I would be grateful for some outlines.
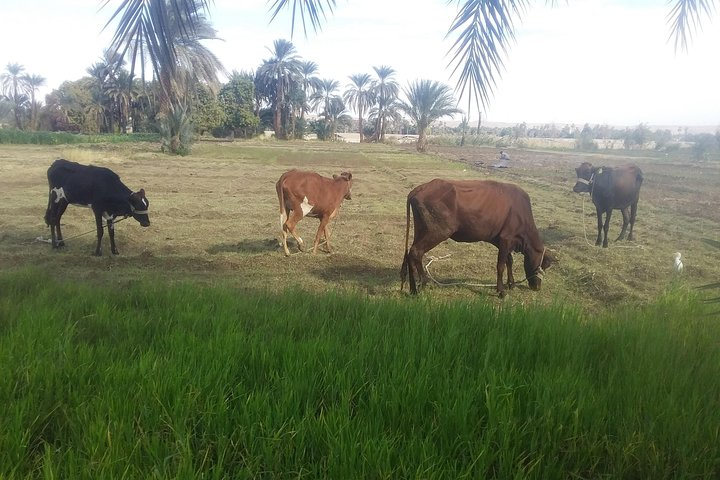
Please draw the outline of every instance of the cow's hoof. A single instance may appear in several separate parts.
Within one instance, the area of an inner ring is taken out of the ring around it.
[[[101,251],[99,252],[96,251],[94,254],[94,256],[98,257],[102,257],[102,253]]]
[[[115,255],[119,255],[119,251],[115,250],[111,252]]]
[[[502,299],[502,298],[506,297],[507,294],[506,293],[504,290],[500,290],[499,292],[498,290],[498,297]]]

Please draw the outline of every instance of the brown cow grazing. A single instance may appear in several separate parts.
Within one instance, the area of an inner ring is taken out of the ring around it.
[[[629,224],[628,240],[633,240],[633,229],[636,218],[638,201],[643,178],[642,171],[635,165],[625,165],[614,167],[594,167],[589,163],[585,162],[576,168],[577,181],[572,190],[577,193],[589,192],[596,208],[598,233],[595,245],[608,247],[608,232],[612,209],[620,209],[624,218],[621,232],[616,241],[624,240],[626,231]],[[606,216],[604,223],[602,218],[603,212]]]
[[[295,232],[295,227],[304,216],[316,217],[320,219],[320,224],[315,237],[313,252],[315,254],[323,234],[327,245],[327,251],[331,253],[331,249],[327,227],[329,221],[335,218],[344,199],[351,200],[352,173],[344,172],[331,178],[321,176],[317,173],[291,170],[281,176],[276,185],[276,189],[280,206],[280,221],[283,239],[283,246],[286,256],[290,255],[287,244],[287,238],[288,232],[297,240],[299,250],[304,251],[304,242]]]
[[[512,252],[521,252],[524,256],[524,268],[530,289],[540,290],[543,273],[554,261],[544,246],[534,222],[529,196],[520,188],[514,185],[492,181],[459,181],[435,179],[414,189],[407,196],[405,255],[401,269],[401,289],[409,272],[411,294],[417,294],[416,273],[420,276],[422,287],[427,283],[427,275],[422,264],[424,254],[448,238],[461,242],[488,242],[498,247],[497,268],[497,291],[500,297],[504,297],[503,272],[507,266],[508,278],[507,288],[512,288],[515,282],[512,272]],[[412,246],[408,251],[411,208],[414,222],[414,238]]]

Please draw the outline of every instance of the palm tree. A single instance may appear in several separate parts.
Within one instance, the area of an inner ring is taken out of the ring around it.
[[[449,87],[436,81],[426,80],[418,80],[408,85],[404,91],[408,102],[401,102],[400,107],[417,125],[418,133],[417,148],[418,152],[425,152],[427,145],[427,128],[436,120],[445,116],[451,116],[462,111],[456,107],[456,101]]]
[[[269,60],[265,60],[259,70],[260,75],[264,78],[266,84],[274,84],[275,88],[274,96],[272,103],[274,114],[273,125],[276,137],[282,139],[287,139],[287,133],[283,127],[284,124],[282,116],[283,110],[286,106],[285,101],[286,94],[290,91],[290,83],[299,77],[299,61],[296,49],[292,43],[283,39],[274,40],[274,48],[270,52],[274,55]]]
[[[339,87],[339,82],[331,79],[323,79],[319,84],[317,90],[311,98],[314,108],[322,107],[322,115],[327,119],[327,114],[330,109],[330,105],[332,100],[339,97],[336,93]]]
[[[340,96],[336,93],[340,85],[338,81],[330,79],[324,79],[319,83],[318,88],[311,98],[314,108],[322,107],[321,113],[324,118],[325,132],[324,137],[332,139],[334,136],[337,119],[345,110],[345,106]]]
[[[127,133],[128,123],[131,117],[130,110],[133,102],[139,95],[140,91],[133,81],[133,79],[127,70],[120,70],[109,79],[105,87],[104,92],[107,97],[117,109],[118,121],[120,129],[120,133]]]
[[[301,109],[301,119],[304,120],[306,111],[309,107],[307,103],[312,95],[320,86],[320,79],[316,75],[319,69],[317,63],[310,61],[300,61],[299,68],[300,81],[302,85],[302,90],[305,98],[305,102]]]
[[[46,79],[40,75],[32,74],[27,74],[22,77],[22,83],[26,94],[30,96],[30,102],[31,114],[30,123],[31,129],[35,130],[37,127],[37,116],[38,104],[35,96],[38,89],[46,84]]]
[[[376,126],[374,135],[375,139],[381,142],[385,141],[385,133],[388,119],[392,114],[392,107],[395,103],[399,94],[399,84],[394,80],[395,70],[391,67],[385,65],[378,67],[373,67],[378,78],[372,90],[372,95],[375,100],[377,105],[376,120]]]
[[[17,63],[8,63],[6,67],[6,72],[0,74],[0,82],[2,85],[3,94],[12,102],[15,121],[17,129],[22,130],[23,126],[22,121],[22,109],[27,100],[27,96],[22,93],[23,88],[23,79],[24,66]]]
[[[186,106],[194,81],[203,81],[214,89],[219,84],[217,73],[224,70],[218,59],[201,41],[217,39],[216,34],[204,14],[209,8],[209,0],[124,0],[112,16],[108,25],[117,19],[118,25],[109,51],[115,65],[127,57],[132,59],[130,74],[134,75],[136,60],[140,60],[143,82],[145,78],[144,68],[146,60],[150,63],[160,86],[159,99],[161,116],[167,123],[165,130],[169,135],[169,150],[175,153],[181,145],[178,127],[188,125],[186,121],[172,116],[186,114],[189,110]],[[112,0],[104,0],[103,6],[109,4]]]
[[[448,37],[457,33],[457,38],[450,52],[454,65],[453,74],[459,73],[457,85],[461,98],[467,89],[468,95],[484,105],[488,104],[496,76],[500,74],[503,64],[502,54],[507,51],[514,38],[515,21],[520,20],[531,0],[458,0],[460,8],[448,32]],[[112,41],[114,54],[122,58],[129,50],[134,49],[142,58],[141,66],[147,55],[157,75],[164,64],[174,74],[176,62],[175,38],[167,28],[168,11],[185,12],[179,16],[180,35],[187,38],[193,35],[202,15],[209,7],[209,0],[123,0],[106,26],[119,18],[118,27]],[[715,12],[713,0],[675,0],[670,12],[671,33],[675,38],[675,48],[686,49],[694,31],[702,27],[702,17],[710,18]],[[301,18],[306,32],[306,19],[316,31],[326,16],[326,11],[332,13],[337,0],[273,0],[271,21],[283,9],[292,7],[292,34],[294,30],[296,18]],[[104,7],[113,0],[103,0]]]
[[[469,101],[474,98],[478,108],[489,104],[493,88],[503,69],[503,58],[515,38],[514,34],[516,22],[520,21],[532,2],[528,0],[459,0],[456,2],[448,0],[448,5],[458,3],[459,9],[448,31],[447,37],[457,35],[456,40],[448,53],[451,57],[452,75],[458,74],[456,88],[462,97],[467,91]],[[712,17],[715,13],[714,0],[675,0],[668,17],[671,25],[671,34],[675,39],[675,48],[686,50],[694,30],[702,28],[702,19]],[[336,0],[274,0],[272,20],[284,8],[292,8],[292,31],[293,31],[298,10],[304,26],[308,18],[316,31],[326,16],[326,9],[331,13],[336,5]],[[553,5],[555,0],[545,0]]]
[[[91,107],[91,111],[86,112],[96,120],[98,133],[106,131],[112,133],[114,128],[113,115],[113,106],[111,100],[106,94],[109,83],[113,77],[113,72],[114,68],[111,64],[111,57],[106,50],[104,57],[86,69],[93,82],[92,96],[93,100]]]
[[[343,96],[344,100],[358,113],[358,125],[360,142],[364,142],[364,134],[363,115],[374,103],[373,91],[374,83],[370,75],[366,73],[361,74],[356,74],[349,76],[351,83],[347,85],[347,89]]]

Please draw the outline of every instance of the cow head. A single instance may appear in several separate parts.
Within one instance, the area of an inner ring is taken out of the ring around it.
[[[129,198],[129,202],[131,207],[132,216],[144,227],[150,226],[150,222],[148,214],[149,201],[145,195],[144,188],[139,191],[132,193]]]
[[[591,192],[591,187],[595,171],[591,163],[583,162],[580,166],[576,168],[577,180],[576,184],[574,185],[573,190],[576,193]]]
[[[526,254],[524,258],[524,267],[529,287],[533,290],[540,290],[545,271],[553,265],[556,261],[555,257],[550,252],[547,248],[544,248],[539,263],[537,260],[536,256]]]
[[[343,172],[339,175],[333,175],[333,179],[337,181],[338,180],[343,180],[347,182],[347,190],[344,196],[344,199],[351,200],[352,175],[352,173],[348,172]]]

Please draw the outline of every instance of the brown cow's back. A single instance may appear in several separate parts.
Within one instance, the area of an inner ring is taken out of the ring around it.
[[[411,204],[420,206],[432,204],[432,212],[424,219],[447,232],[449,238],[461,242],[475,242],[479,240],[495,244],[501,235],[511,235],[518,236],[529,235],[536,239],[537,230],[533,228],[525,232],[527,223],[534,224],[529,197],[526,192],[514,185],[488,180],[451,180],[435,179],[411,191],[409,196]]]

